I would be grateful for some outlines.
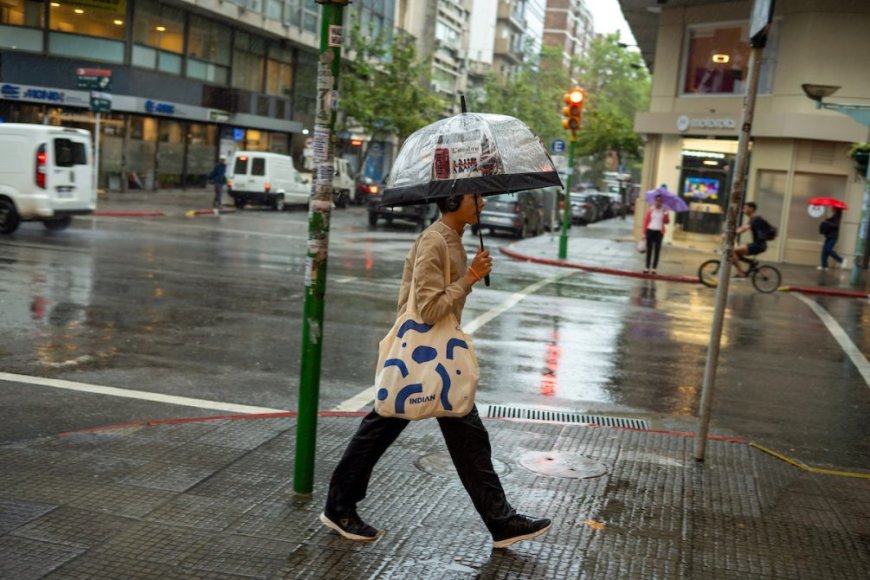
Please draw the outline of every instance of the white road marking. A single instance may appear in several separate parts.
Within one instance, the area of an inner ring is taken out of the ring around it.
[[[86,393],[111,396],[206,409],[216,410],[230,413],[251,414],[286,412],[286,409],[274,409],[184,397],[163,394],[136,390],[87,384],[70,381],[0,372],[0,381],[5,381],[50,387]]]
[[[870,387],[870,363],[861,351],[854,343],[847,334],[831,315],[823,308],[819,304],[799,293],[790,293],[796,298],[802,301],[813,310],[816,315],[820,318],[834,338],[849,357],[857,369],[864,379],[866,384]]]
[[[541,288],[562,278],[577,273],[572,271],[558,273],[560,274],[538,281],[515,293],[499,305],[482,314],[463,326],[463,331],[470,335]],[[349,399],[342,402],[332,409],[335,411],[358,411],[372,403],[376,395],[377,388],[374,384]]]

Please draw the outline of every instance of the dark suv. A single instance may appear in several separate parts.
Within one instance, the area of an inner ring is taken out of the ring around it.
[[[368,219],[370,226],[375,227],[380,219],[384,219],[389,224],[396,220],[410,221],[416,223],[421,231],[438,219],[439,211],[435,203],[393,207],[385,206],[381,204],[383,189],[383,183],[378,191],[368,196]]]

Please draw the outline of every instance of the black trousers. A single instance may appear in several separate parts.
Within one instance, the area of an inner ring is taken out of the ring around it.
[[[663,237],[663,233],[659,230],[647,229],[646,236],[647,243],[646,262],[646,269],[657,269]]]
[[[460,418],[437,418],[438,422],[453,462],[462,483],[470,497],[474,506],[491,532],[516,512],[508,502],[491,460],[491,447],[488,434],[475,407],[468,415]],[[327,509],[334,513],[343,513],[355,509],[357,504],[366,497],[367,488],[374,466],[383,454],[410,422],[404,419],[381,417],[373,411],[362,420],[358,430],[349,443],[331,478],[327,501]]]

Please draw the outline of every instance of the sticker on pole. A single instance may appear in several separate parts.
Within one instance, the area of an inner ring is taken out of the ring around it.
[[[328,33],[328,47],[341,47],[343,38],[343,27],[338,25],[330,25]]]

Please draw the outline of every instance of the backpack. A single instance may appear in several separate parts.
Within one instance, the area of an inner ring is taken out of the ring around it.
[[[759,216],[758,219],[759,220],[760,230],[763,235],[765,242],[775,240],[778,234],[778,229],[771,224],[766,220]]]

